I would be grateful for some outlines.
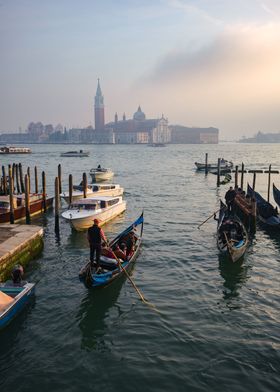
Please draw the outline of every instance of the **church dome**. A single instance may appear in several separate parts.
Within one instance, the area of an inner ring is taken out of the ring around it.
[[[146,118],[145,114],[143,113],[140,106],[139,105],[137,112],[134,113],[133,118],[134,120],[141,121],[145,120]]]

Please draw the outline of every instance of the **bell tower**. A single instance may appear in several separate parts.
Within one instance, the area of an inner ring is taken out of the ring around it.
[[[99,77],[98,79],[98,83],[96,92],[94,109],[95,111],[95,130],[99,131],[104,129],[105,122],[104,109],[104,98],[101,91]]]

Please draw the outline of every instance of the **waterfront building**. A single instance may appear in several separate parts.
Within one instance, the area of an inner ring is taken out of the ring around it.
[[[170,143],[170,131],[168,125],[168,120],[163,116],[159,119],[147,119],[145,114],[139,105],[137,110],[134,114],[132,119],[127,120],[125,114],[123,115],[123,119],[119,122],[117,112],[115,116],[115,121],[110,123],[106,124],[106,128],[108,127],[113,130],[115,142],[117,144],[145,144],[157,142],[166,143]]]
[[[205,128],[193,127],[188,127],[177,125],[170,125],[171,135],[171,143],[178,144],[218,144],[219,129],[212,127]]]

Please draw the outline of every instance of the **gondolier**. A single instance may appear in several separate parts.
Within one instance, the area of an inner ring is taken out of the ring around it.
[[[226,192],[225,196],[226,204],[228,208],[229,211],[232,211],[232,208],[235,197],[236,197],[236,193],[232,186],[231,186],[227,192]]]
[[[100,260],[100,256],[101,252],[102,242],[107,242],[107,240],[102,228],[99,227],[99,221],[98,219],[94,219],[93,227],[92,225],[88,230],[88,239],[90,247],[90,259],[91,263],[94,263],[94,257],[95,255],[96,267],[98,270]]]

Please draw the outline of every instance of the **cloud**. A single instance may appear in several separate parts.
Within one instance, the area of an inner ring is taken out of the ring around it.
[[[246,124],[246,128],[242,133],[249,131],[251,133],[260,129],[280,129],[280,115],[278,115],[280,98],[280,24],[268,24],[260,26],[236,26],[228,28],[207,46],[196,50],[187,50],[183,52],[173,51],[161,59],[152,71],[141,79],[142,91],[151,96],[152,100],[162,106],[173,117],[190,124],[190,122],[199,123],[212,122],[208,125],[223,126],[225,132],[233,129],[235,122]]]

